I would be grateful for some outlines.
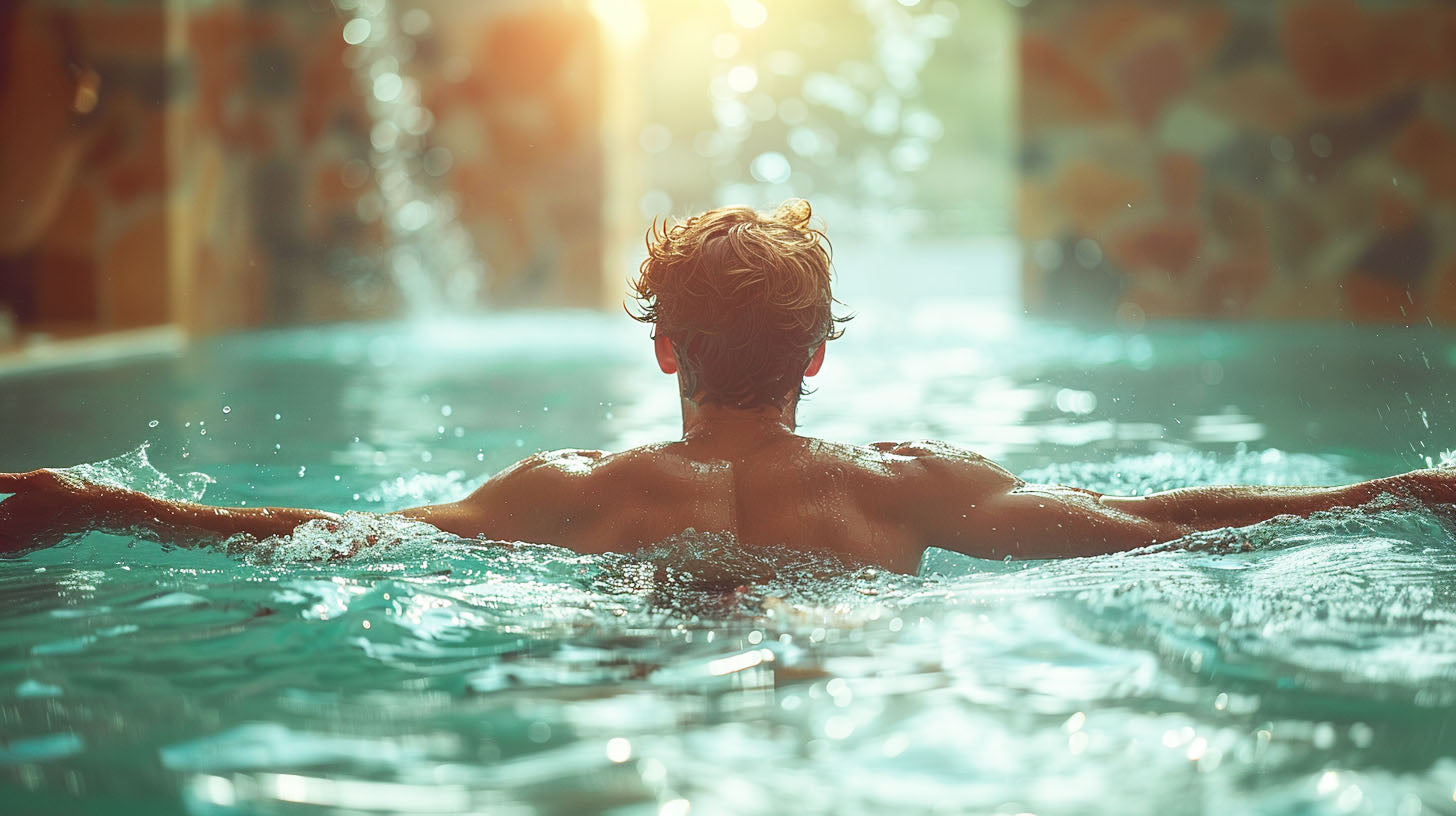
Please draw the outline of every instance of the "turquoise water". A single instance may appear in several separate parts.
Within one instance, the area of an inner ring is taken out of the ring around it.
[[[740,554],[709,538],[670,542],[645,553],[589,558],[548,546],[485,547],[421,527],[356,516],[341,534],[306,529],[268,548],[182,549],[95,533],[0,564],[0,812],[12,813],[1079,813],[1456,813],[1456,546],[1448,517],[1378,507],[1209,534],[1156,552],[1054,562],[984,562],[932,550],[916,576],[857,569],[789,552]],[[216,502],[380,510],[457,497],[488,473],[540,447],[630,445],[674,433],[673,384],[652,371],[643,330],[591,315],[523,316],[480,324],[304,330],[221,338],[174,358],[7,378],[0,386],[0,470],[93,462],[92,475]],[[931,310],[898,325],[860,320],[836,347],[804,414],[804,431],[856,441],[933,436],[968,444],[1031,478],[1124,492],[1215,482],[1336,483],[1440,462],[1452,440],[1456,337],[1438,332],[1172,327],[1134,335],[941,317]],[[348,562],[329,557],[369,533],[379,541]]]

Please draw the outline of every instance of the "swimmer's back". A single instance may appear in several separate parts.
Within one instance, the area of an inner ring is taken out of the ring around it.
[[[492,538],[553,543],[583,552],[630,551],[691,530],[729,534],[744,547],[786,546],[826,552],[903,571],[914,571],[925,547],[933,544],[944,515],[973,500],[977,480],[1002,488],[1015,478],[978,456],[942,443],[879,443],[857,446],[783,434],[754,445],[715,445],[712,440],[691,440],[646,446],[612,454],[595,451],[559,451],[532,456],[491,480],[467,502],[483,533]]]

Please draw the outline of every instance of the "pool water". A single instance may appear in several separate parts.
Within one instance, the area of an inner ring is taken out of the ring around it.
[[[455,539],[424,526],[355,515],[340,533],[308,529],[266,547],[182,549],[98,533],[0,563],[0,812],[15,813],[1109,813],[1456,813],[1456,528],[1448,516],[1390,506],[1210,533],[1155,552],[1050,562],[988,562],[931,550],[917,576],[860,569],[789,551],[745,554],[712,537],[685,537],[637,554],[588,557],[545,545],[499,547]],[[91,463],[90,476],[225,504],[284,504],[370,512],[459,497],[490,472],[543,447],[623,447],[676,434],[675,388],[652,367],[644,328],[601,315],[521,314],[475,322],[292,330],[214,339],[178,356],[0,380],[0,470]],[[804,432],[853,441],[934,437],[967,444],[1030,478],[1127,493],[1209,482],[1336,483],[1451,461],[1456,336],[1433,330],[1171,326],[1134,334],[1048,326],[941,305],[852,323],[801,412]],[[348,561],[330,557],[371,533],[379,541]],[[723,576],[742,577],[744,590],[725,594]]]

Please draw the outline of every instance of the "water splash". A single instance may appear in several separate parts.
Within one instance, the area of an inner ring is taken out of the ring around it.
[[[58,468],[57,472],[100,485],[138,491],[157,498],[172,501],[200,501],[214,479],[206,474],[198,472],[187,473],[172,477],[158,470],[151,464],[147,455],[149,443],[143,443],[135,449],[112,458],[67,468]]]
[[[126,542],[96,542],[81,565],[36,552],[4,565],[9,619],[0,647],[28,657],[0,669],[16,761],[74,772],[95,791],[145,782],[205,812],[261,811],[306,804],[341,809],[582,811],[610,792],[620,807],[658,810],[663,800],[734,812],[933,811],[947,800],[975,809],[1086,813],[1251,812],[1409,812],[1450,795],[1449,715],[1456,698],[1456,551],[1450,526],[1427,511],[1378,506],[1272,521],[1236,532],[1253,546],[1184,548],[1055,561],[999,563],[940,554],[939,567],[903,577],[796,550],[746,552],[722,535],[689,533],[635,553],[587,557],[558,548],[465,541],[404,519],[350,513],[338,527],[307,524],[265,558],[146,557]],[[1136,457],[1027,475],[1073,475],[1092,485],[1142,492],[1188,479],[1227,483],[1261,465],[1264,483],[1340,476],[1337,465],[1262,450],[1229,457]],[[136,456],[88,466],[130,486],[144,483]],[[129,689],[96,706],[97,686]],[[422,480],[418,492],[460,490]],[[37,785],[59,789],[65,780],[44,775]]]
[[[701,152],[711,159],[721,180],[713,194],[717,205],[753,203],[770,206],[785,197],[812,193],[820,208],[838,213],[836,223],[858,229],[898,230],[913,225],[897,222],[909,216],[906,209],[915,192],[914,174],[928,165],[933,147],[945,132],[940,117],[916,101],[921,94],[920,74],[933,54],[937,41],[950,36],[957,14],[950,4],[921,4],[882,0],[859,0],[851,5],[866,21],[872,45],[867,55],[850,54],[831,68],[808,71],[798,51],[775,51],[744,61],[735,34],[721,34],[712,48],[720,58],[710,90],[715,129],[699,137]],[[760,87],[760,77],[797,77],[797,93],[776,102]],[[766,13],[767,20],[790,12],[787,8]]]
[[[389,269],[411,315],[418,317],[452,313],[477,305],[480,286],[489,274],[467,231],[456,219],[458,204],[452,195],[439,193],[427,179],[426,138],[434,123],[432,112],[423,105],[419,83],[409,75],[408,65],[416,48],[414,38],[433,24],[426,9],[414,8],[401,15],[392,0],[333,0],[334,7],[346,18],[342,33],[348,45],[346,56],[373,121],[370,131],[371,164],[377,188],[372,197],[364,199],[363,215],[373,215],[368,206],[372,201],[391,239]]]

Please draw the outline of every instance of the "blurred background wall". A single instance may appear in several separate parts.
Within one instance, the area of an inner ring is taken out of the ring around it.
[[[1087,2],[1028,0],[1020,12],[1020,231],[1024,244],[1024,293],[1035,312],[1118,319],[1134,326],[1151,317],[1314,319],[1415,323],[1456,321],[1456,6],[1445,0],[1306,0],[1302,2]]]
[[[3,160],[16,207],[36,221],[0,243],[0,298],[21,328],[61,335],[174,323],[205,333],[261,324],[368,318],[444,307],[601,304],[601,183],[597,27],[585,8],[522,1],[385,3],[378,0],[26,0],[4,6],[5,48],[0,100],[6,112]],[[95,100],[76,102],[81,75],[93,76]],[[13,180],[27,166],[45,179]]]
[[[732,202],[767,207],[792,194],[811,198],[855,274],[893,274],[926,296],[975,297],[1006,280],[1032,314],[1141,324],[1155,318],[1315,319],[1403,322],[1456,321],[1456,6],[1442,0],[1254,2],[1019,0],[700,0],[13,0],[0,7],[0,104],[7,124],[0,142],[0,311],[24,333],[73,334],[167,324],[203,333],[266,324],[355,319],[489,307],[616,307],[650,219]]]

